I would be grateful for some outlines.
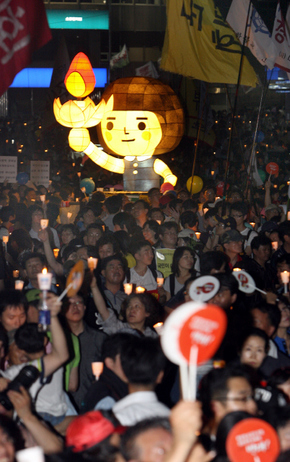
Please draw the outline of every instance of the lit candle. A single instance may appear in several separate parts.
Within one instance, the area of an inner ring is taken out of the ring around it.
[[[135,293],[139,294],[137,293],[141,294],[139,293],[144,293],[145,292],[145,288],[144,288],[140,286],[138,286],[137,288],[136,286]]]
[[[5,234],[2,238],[4,244],[6,245],[8,243],[9,237],[10,236],[5,236]]]
[[[51,286],[52,277],[52,273],[48,273],[47,270],[47,268],[43,268],[42,273],[38,273],[37,276],[39,288],[41,290],[46,291],[50,290]]]
[[[88,268],[93,272],[97,265],[98,259],[93,257],[89,257],[87,260],[88,264]]]
[[[49,220],[47,219],[41,219],[40,222],[41,229],[43,229],[47,228],[48,224],[49,224]]]
[[[77,196],[76,201],[77,202],[79,202],[79,198]]]
[[[75,167],[75,163],[72,163],[72,167]]]
[[[15,289],[18,290],[22,290],[24,285],[24,281],[20,280],[16,280],[15,283]]]
[[[287,214],[287,219],[289,222],[290,218],[290,211],[288,211]]]
[[[288,291],[289,276],[289,272],[288,271],[284,271],[280,273],[282,282],[283,282],[284,286],[284,293],[287,293]]]
[[[133,285],[131,283],[128,283],[124,284],[124,292],[128,295],[130,295],[132,292]]]
[[[161,322],[157,322],[159,323],[156,323],[153,327],[156,331],[158,334],[159,335],[163,334],[162,333],[163,327],[163,323]]]
[[[164,278],[162,277],[157,277],[156,279],[157,285],[158,287],[162,287],[162,286],[164,282]]]
[[[105,226],[106,225],[102,225],[102,229],[104,233],[106,228]]]
[[[220,200],[220,196],[216,196],[215,199],[215,201]]]
[[[69,220],[72,216],[72,212],[67,212],[67,217]]]
[[[161,224],[161,220],[156,220],[156,221],[160,226]]]
[[[40,195],[40,199],[42,203],[44,203],[46,199],[46,195]]]
[[[214,176],[215,172],[216,171],[211,171],[211,175]]]
[[[58,257],[59,253],[59,249],[58,248],[54,248],[53,250],[54,256],[56,259]]]
[[[289,186],[290,185],[290,181],[287,181],[287,185]]]
[[[94,377],[95,375],[96,380],[98,380],[100,376],[103,371],[103,362],[92,362],[92,370]]]
[[[242,268],[233,268],[233,271],[237,272],[242,270],[240,269]]]
[[[81,172],[77,172],[78,177],[80,178],[81,176]]]
[[[273,241],[271,242],[272,248],[275,252],[278,248],[278,242],[277,241]]]
[[[201,233],[199,232],[195,232],[195,235],[197,239],[198,241],[200,238]]]
[[[250,224],[252,227],[253,229],[255,226],[255,222],[250,222]]]
[[[19,276],[19,270],[13,270],[13,278],[17,279]]]
[[[208,211],[209,209],[208,208],[204,208],[203,210],[204,216]]]
[[[288,271],[284,271],[280,273],[281,275],[281,279],[284,284],[288,284],[289,282],[289,273]]]

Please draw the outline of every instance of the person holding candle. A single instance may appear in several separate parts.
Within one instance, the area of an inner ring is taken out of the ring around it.
[[[25,286],[25,290],[32,289],[34,288],[39,289],[38,275],[42,272],[43,268],[47,267],[47,262],[44,255],[40,253],[28,252],[23,259],[23,267],[25,270],[26,278],[28,282]],[[51,283],[51,291],[57,294],[57,289],[54,283]]]
[[[163,277],[163,274],[159,271],[155,270],[151,270],[150,266],[153,262],[154,256],[152,248],[149,242],[145,240],[140,240],[142,241],[132,242],[131,249],[132,254],[136,261],[136,266],[133,267],[128,271],[124,282],[136,284],[136,286],[140,286],[150,291],[157,290],[157,277]],[[164,295],[162,288],[158,290],[159,295]]]
[[[13,230],[13,226],[15,222],[16,215],[15,214],[15,210],[10,206],[6,206],[1,208],[0,213],[0,218],[2,222],[0,229],[0,239],[4,236],[9,236],[9,235]]]
[[[115,313],[111,309],[106,306],[104,299],[98,287],[96,279],[94,277],[91,284],[91,288],[94,301],[99,313],[96,323],[102,326],[104,332],[110,335],[117,332],[122,331],[130,332],[139,331],[146,336],[153,337],[158,337],[158,334],[154,331],[153,326],[159,319],[159,306],[157,300],[150,294],[146,292],[138,294],[133,293],[124,300],[120,313],[122,320],[118,319]]]
[[[101,263],[102,289],[103,295],[105,299],[106,305],[112,309],[119,314],[121,309],[122,304],[126,297],[123,288],[123,283],[127,269],[127,265],[125,259],[119,254],[115,254],[117,255],[110,256],[103,259]]]
[[[193,270],[195,255],[191,248],[187,247],[178,247],[175,251],[173,256],[172,269],[172,273],[166,278],[163,286],[166,293],[166,300],[168,300],[176,294],[184,285],[189,278],[192,277],[194,270]]]
[[[31,237],[31,238],[35,239],[40,240],[38,234],[41,228],[40,220],[44,219],[44,212],[41,206],[37,205],[34,205],[29,207],[28,212],[28,216],[30,220],[30,225],[29,223],[30,229],[29,233]],[[57,232],[54,228],[48,227],[48,231],[50,236],[51,244],[52,248],[60,248],[60,243],[59,238]]]

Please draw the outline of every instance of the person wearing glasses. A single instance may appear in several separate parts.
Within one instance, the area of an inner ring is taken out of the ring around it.
[[[79,376],[79,385],[76,391],[72,392],[72,396],[77,407],[79,410],[81,408],[82,402],[91,384],[94,380],[91,363],[99,361],[102,361],[102,345],[105,338],[105,334],[88,326],[88,324],[84,321],[84,317],[86,308],[85,301],[82,295],[79,293],[67,299],[66,299],[63,305],[62,311],[69,329],[79,340],[80,351]]]
[[[248,377],[244,370],[239,367],[230,367],[228,366],[224,368],[213,369],[203,377],[199,387],[199,394],[198,398],[202,402],[202,406],[205,423],[202,433],[207,433],[214,439],[219,424],[224,417],[231,412],[236,411],[244,411],[256,416],[257,410],[257,406],[253,396],[253,390]]]

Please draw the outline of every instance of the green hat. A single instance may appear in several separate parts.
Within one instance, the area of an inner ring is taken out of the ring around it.
[[[25,295],[26,298],[28,302],[33,302],[31,301],[39,300],[40,298],[40,296],[41,290],[37,289],[32,289],[28,291],[27,291]]]
[[[240,241],[244,241],[244,236],[240,234],[237,230],[232,229],[227,231],[221,236],[220,241],[222,245],[233,241],[239,242]]]

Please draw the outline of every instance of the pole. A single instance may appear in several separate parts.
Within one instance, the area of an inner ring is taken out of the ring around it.
[[[245,47],[247,36],[248,21],[250,13],[251,3],[252,3],[250,0],[247,14],[244,37],[242,46],[240,63],[239,68],[238,78],[236,90],[234,103],[234,107],[232,113],[231,127],[228,145],[225,174],[224,185],[223,197],[222,214],[225,214],[225,206],[226,192],[229,168],[229,161],[232,137],[235,121],[235,116],[237,108],[238,94],[240,86],[242,69],[243,65],[243,60]],[[252,16],[251,15],[250,24],[252,20]]]
[[[195,150],[192,168],[191,181],[190,192],[190,196],[192,196],[193,179],[194,175],[195,168],[197,155],[198,143],[199,143],[201,127],[202,123],[202,119],[206,102],[206,99],[208,91],[208,84],[206,87],[206,92],[203,105],[201,114],[199,124],[196,142],[195,145]]]

